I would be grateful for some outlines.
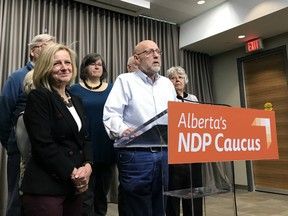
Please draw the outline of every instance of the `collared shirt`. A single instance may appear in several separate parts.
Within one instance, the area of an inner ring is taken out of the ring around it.
[[[120,136],[126,129],[131,127],[136,128],[166,109],[168,106],[168,101],[177,101],[176,92],[172,83],[169,79],[158,74],[156,75],[156,79],[154,83],[152,81],[147,75],[140,71],[132,73],[127,73],[119,75],[116,80],[104,106],[103,117],[105,128],[110,138],[115,139],[120,137]],[[157,124],[167,124],[167,115],[165,115],[159,119]]]
[[[189,94],[185,92],[184,93],[184,99],[186,99],[192,101],[198,101],[197,97],[195,95]]]

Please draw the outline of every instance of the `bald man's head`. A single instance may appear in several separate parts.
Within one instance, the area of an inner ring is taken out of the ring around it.
[[[132,56],[128,58],[127,65],[127,71],[130,72],[134,72],[138,70],[138,66],[134,58],[134,56]]]

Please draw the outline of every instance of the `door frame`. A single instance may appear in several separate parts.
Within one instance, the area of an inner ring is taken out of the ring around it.
[[[254,53],[251,54],[243,57],[237,58],[237,65],[238,75],[239,85],[240,99],[240,103],[242,108],[247,108],[246,94],[245,87],[243,64],[246,62],[271,55],[274,54],[279,54],[279,53],[283,54],[285,60],[287,61],[284,61],[284,68],[287,82],[288,80],[288,64],[287,53],[287,49],[286,45],[285,45],[274,48]],[[247,160],[249,161],[246,161],[246,173],[247,177],[248,191],[255,191],[255,185],[253,171],[253,165],[251,160]]]

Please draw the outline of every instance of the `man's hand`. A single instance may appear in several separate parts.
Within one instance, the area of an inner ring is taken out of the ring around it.
[[[123,137],[127,135],[136,129],[134,128],[129,128],[127,129],[122,133],[120,137]],[[138,132],[129,137],[130,138],[134,138],[138,136],[139,136],[140,133]]]

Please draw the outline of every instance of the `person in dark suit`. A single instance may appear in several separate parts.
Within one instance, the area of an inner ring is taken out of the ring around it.
[[[30,61],[26,63],[23,67],[11,73],[5,83],[0,96],[0,141],[2,145],[7,151],[7,178],[8,194],[7,203],[6,216],[19,216],[23,215],[21,211],[21,203],[19,193],[19,177],[20,169],[19,165],[20,161],[20,153],[17,145],[17,141],[15,135],[15,130],[16,120],[19,114],[24,111],[27,99],[26,95],[23,91],[23,82],[24,78],[28,72],[34,68],[34,65],[40,54],[42,49],[46,46],[54,42],[55,39],[54,36],[47,34],[37,34],[31,41],[28,45],[29,49]]]
[[[25,110],[23,117],[31,144],[31,157],[26,167],[21,188],[23,192],[22,204],[25,216],[80,216],[82,203],[81,193],[87,190],[90,176],[92,172],[92,167],[93,155],[92,146],[87,132],[82,103],[80,98],[72,95],[68,92],[67,88],[76,76],[77,72],[75,60],[75,53],[66,46],[59,44],[54,44],[48,46],[43,49],[35,65],[33,76],[33,83],[35,88],[29,93]]]

